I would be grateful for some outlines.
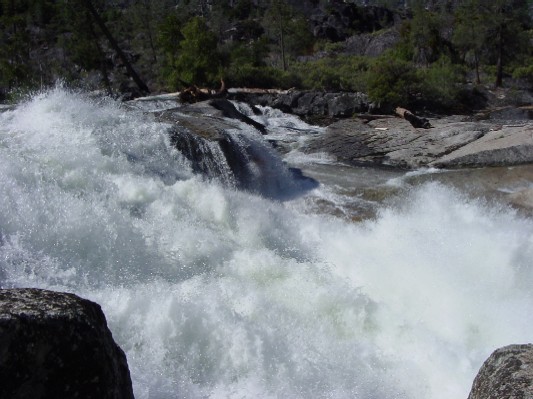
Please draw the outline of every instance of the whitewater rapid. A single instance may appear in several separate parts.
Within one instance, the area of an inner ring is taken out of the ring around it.
[[[533,221],[507,206],[475,199],[445,185],[430,182],[411,188],[389,205],[380,208],[375,218],[356,223],[302,209],[302,199],[280,202],[228,188],[193,174],[189,162],[170,145],[167,126],[110,100],[97,100],[59,88],[42,93],[0,116],[0,287],[37,287],[72,292],[101,304],[114,337],[127,355],[136,398],[278,398],[445,399],[466,398],[477,370],[491,351],[506,344],[531,342],[533,327]]]

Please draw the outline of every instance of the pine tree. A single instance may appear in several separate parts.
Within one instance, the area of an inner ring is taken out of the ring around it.
[[[174,64],[174,84],[180,81],[198,85],[210,85],[220,78],[221,61],[217,48],[217,38],[209,29],[204,19],[200,17],[194,17],[180,30],[183,37],[179,44],[179,53]]]
[[[481,83],[479,68],[482,52],[488,37],[488,30],[482,9],[482,0],[465,0],[458,8],[456,12],[456,21],[452,40],[454,44],[461,52],[465,60],[471,60],[476,74],[476,79],[477,85]]]
[[[486,43],[489,47],[493,56],[496,60],[496,74],[495,87],[501,87],[503,82],[503,77],[504,65],[511,60],[517,57],[520,53],[524,52],[528,45],[528,40],[526,30],[529,24],[531,23],[528,10],[528,5],[526,0],[492,0],[483,6],[486,13],[488,25],[488,33]]]

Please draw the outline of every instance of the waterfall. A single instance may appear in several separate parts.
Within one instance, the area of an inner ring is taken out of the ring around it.
[[[114,101],[90,99],[84,94],[58,88],[37,95],[0,116],[0,287],[36,287],[72,292],[101,304],[114,337],[128,357],[136,398],[285,398],[435,399],[466,398],[477,370],[492,350],[505,344],[531,342],[533,298],[533,220],[504,205],[473,198],[442,184],[429,182],[413,187],[380,208],[375,217],[357,223],[299,208],[310,188],[317,192],[328,187],[303,187],[261,135],[245,129],[225,132],[220,141],[196,143],[185,126],[163,123],[141,112],[129,110]],[[224,144],[242,161],[242,177],[237,175]],[[192,148],[200,148],[204,160],[190,161],[199,157]],[[182,143],[176,147],[172,132],[177,132]]]

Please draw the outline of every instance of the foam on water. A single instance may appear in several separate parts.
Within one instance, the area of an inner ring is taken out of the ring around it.
[[[293,166],[301,167],[306,165],[319,163],[324,164],[333,164],[337,162],[336,157],[322,152],[313,153],[309,154],[301,150],[313,136],[323,133],[325,129],[319,126],[311,125],[303,121],[295,115],[287,114],[280,110],[265,106],[255,106],[259,113],[254,113],[251,107],[245,103],[234,102],[234,104],[239,111],[265,126],[267,132],[266,139],[275,142],[280,146],[284,147],[287,154],[283,157],[284,161]]]
[[[512,210],[465,198],[460,193],[435,183],[413,189],[395,205],[382,209],[376,219],[354,225],[331,218],[300,214],[297,209],[252,195],[222,188],[192,175],[187,162],[170,146],[165,127],[110,102],[98,103],[58,88],[0,115],[0,286],[5,287],[33,286],[73,292],[101,303],[116,341],[126,351],[137,398],[209,397],[214,398],[310,398],[466,398],[477,369],[492,350],[505,344],[531,342],[533,297],[533,221],[519,217]]]

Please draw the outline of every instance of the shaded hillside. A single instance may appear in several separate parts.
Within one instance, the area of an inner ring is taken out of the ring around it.
[[[223,77],[228,86],[295,88],[305,89],[367,92],[376,104],[419,106],[421,102],[428,108],[451,109],[462,103],[466,108],[478,85],[530,87],[533,83],[533,56],[531,42],[531,1],[522,0],[482,2],[478,0],[432,1],[403,1],[385,0],[348,2],[315,0],[296,1],[266,0],[152,0],[1,0],[0,5],[0,24],[3,33],[0,39],[0,99],[13,98],[19,91],[51,85],[59,79],[92,90],[104,90],[111,94],[132,97],[148,92],[174,91],[193,84],[216,88]]]

